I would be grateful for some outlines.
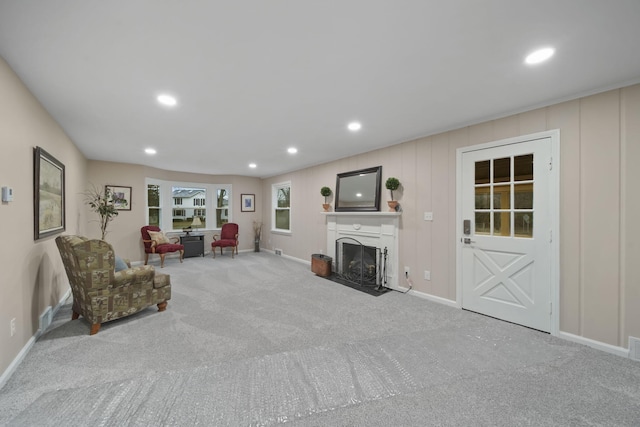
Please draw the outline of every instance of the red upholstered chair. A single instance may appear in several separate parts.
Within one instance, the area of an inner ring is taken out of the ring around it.
[[[149,232],[156,233],[160,233],[161,229],[156,226],[148,226],[150,225],[141,227],[142,239],[145,251],[145,266],[148,262],[149,254],[159,254],[161,261],[161,268],[164,268],[164,261],[166,253],[176,252],[179,251],[180,255],[179,259],[182,264],[184,255],[184,245],[178,243],[180,238],[176,237],[169,238],[165,242],[153,239],[149,233]]]
[[[222,226],[220,235],[216,234],[213,237],[212,247],[213,257],[215,258],[216,247],[220,247],[221,256],[223,253],[223,247],[232,247],[232,258],[234,257],[234,253],[237,254],[238,252],[238,224],[234,223],[227,223]]]

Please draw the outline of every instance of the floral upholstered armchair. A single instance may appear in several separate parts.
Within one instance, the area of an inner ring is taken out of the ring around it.
[[[158,311],[164,311],[171,296],[170,275],[156,273],[153,266],[138,266],[132,268],[128,262],[125,269],[116,272],[116,259],[112,245],[102,240],[91,240],[81,236],[61,235],[55,239],[69,280],[73,295],[72,320],[78,319],[81,314],[91,325],[90,335],[94,335],[98,332],[102,323],[133,314],[155,304],[158,306]]]

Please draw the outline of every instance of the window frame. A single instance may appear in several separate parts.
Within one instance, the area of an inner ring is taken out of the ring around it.
[[[155,185],[159,187],[159,199],[160,207],[148,206],[148,194],[145,198],[145,218],[147,225],[149,222],[149,208],[159,209],[159,227],[166,232],[182,233],[182,229],[173,229],[173,213],[174,206],[173,187],[197,188],[201,188],[205,190],[205,205],[193,208],[206,209],[206,228],[199,228],[199,231],[216,231],[222,228],[217,226],[215,213],[217,208],[216,204],[218,189],[225,189],[229,195],[228,216],[228,222],[233,222],[232,184],[213,184],[190,182],[162,180],[147,177],[145,180],[145,187],[148,191],[148,185]],[[168,205],[164,201],[169,201]]]
[[[291,181],[285,181],[281,182],[272,184],[272,189],[271,228],[271,232],[283,234],[287,234],[288,235],[292,233],[292,186]],[[276,210],[283,210],[285,209],[289,211],[289,229],[282,229],[276,227]],[[278,206],[278,192],[285,188],[289,188],[289,206],[285,208]]]

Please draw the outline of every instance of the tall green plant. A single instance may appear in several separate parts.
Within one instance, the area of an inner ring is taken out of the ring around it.
[[[105,186],[103,191],[93,185],[92,189],[88,190],[84,193],[86,204],[90,207],[92,211],[98,214],[99,218],[101,234],[101,239],[104,240],[107,233],[108,224],[118,215],[118,211],[115,207],[114,202],[125,203],[127,202],[123,200],[114,200],[113,196],[109,188]]]

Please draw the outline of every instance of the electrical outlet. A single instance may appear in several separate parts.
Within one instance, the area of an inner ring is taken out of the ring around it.
[[[424,212],[424,221],[432,221],[433,219],[433,212]]]
[[[426,270],[424,272],[424,278],[425,280],[429,280],[429,281],[431,280],[431,276],[430,271]]]
[[[404,267],[405,277],[408,278],[410,274],[410,267],[406,266]]]
[[[10,322],[10,330],[11,336],[14,336],[16,332],[16,319],[14,318],[12,318]]]

